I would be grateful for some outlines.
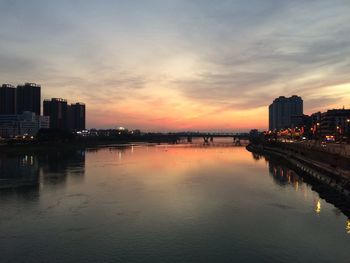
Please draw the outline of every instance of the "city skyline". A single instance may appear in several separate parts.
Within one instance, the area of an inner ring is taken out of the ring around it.
[[[28,82],[39,83],[42,87],[42,98],[64,98],[70,101],[84,101],[89,107],[87,118],[87,128],[110,128],[118,126],[154,131],[191,130],[246,130],[252,128],[268,129],[268,106],[273,99],[282,95],[288,97],[297,94],[303,98],[306,114],[333,108],[349,107],[350,95],[350,62],[348,58],[350,51],[350,4],[346,1],[294,1],[290,3],[286,1],[221,1],[217,3],[210,1],[179,1],[111,1],[95,2],[89,1],[61,2],[35,1],[0,1],[0,46],[0,83],[18,84]]]
[[[38,135],[41,129],[56,129],[67,132],[80,132],[86,130],[86,104],[78,102],[68,104],[67,100],[55,98],[41,100],[41,85],[34,83],[26,83],[15,86],[8,84],[3,84],[0,88],[0,138],[14,138],[18,137],[24,139],[27,135],[31,139]]]

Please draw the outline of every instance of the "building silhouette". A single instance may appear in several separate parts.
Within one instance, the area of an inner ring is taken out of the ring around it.
[[[17,113],[16,100],[16,88],[13,86],[9,84],[3,84],[0,88],[0,114],[12,115]]]
[[[25,111],[34,112],[38,117],[41,113],[41,86],[37,84],[33,83],[26,83],[23,85],[18,85],[17,88],[17,114],[21,114]]]
[[[293,125],[292,120],[297,118],[295,116],[303,116],[303,101],[301,97],[294,95],[288,98],[283,96],[277,97],[269,107],[269,130],[278,130],[287,128],[291,128]]]
[[[7,138],[11,138],[21,135],[19,136],[27,135],[32,136],[36,135],[38,131],[42,128],[49,128],[49,117],[35,115],[35,113],[26,111],[21,114],[0,114],[0,137]]]
[[[51,128],[77,132],[80,131],[85,130],[86,122],[86,107],[84,103],[75,103],[68,105],[67,100],[59,98],[53,98],[50,100],[44,100],[43,105],[43,117],[41,114],[41,86],[34,83],[26,83],[23,85],[19,85],[16,87],[9,84],[4,84],[0,86],[0,137],[4,137],[8,138],[26,135],[35,135],[41,129],[47,129]]]
[[[50,128],[54,128],[73,131],[78,131],[85,130],[86,118],[86,107],[84,103],[74,103],[69,105],[65,99],[57,98],[53,98],[50,100],[44,100],[43,104],[44,112],[44,116],[50,116]]]
[[[85,130],[86,108],[86,107],[84,103],[75,103],[68,106],[68,126],[70,130],[78,131]]]
[[[66,130],[69,128],[68,125],[68,109],[67,100],[59,98],[53,98],[50,100],[44,100],[43,104],[44,116],[49,116],[50,118],[50,128],[62,129]]]

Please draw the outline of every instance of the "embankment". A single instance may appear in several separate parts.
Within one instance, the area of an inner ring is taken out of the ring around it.
[[[281,143],[272,143],[274,144],[255,145],[251,144],[247,146],[247,150],[257,154],[259,154],[278,162],[282,162],[287,165],[293,170],[302,175],[309,184],[312,185],[313,189],[319,193],[320,197],[333,204],[341,210],[345,214],[350,218],[350,168],[349,170],[350,159],[329,153],[315,152],[309,149]]]

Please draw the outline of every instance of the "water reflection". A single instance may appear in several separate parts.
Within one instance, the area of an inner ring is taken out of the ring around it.
[[[319,214],[321,213],[321,203],[319,199],[316,204],[315,211],[318,215]]]
[[[16,190],[17,193],[28,191],[21,188],[30,188],[30,192],[46,185],[65,185],[68,175],[77,178],[82,178],[85,173],[85,150],[66,150],[64,151],[48,151],[44,153],[32,153],[16,155],[14,154],[0,154],[0,189],[14,190],[18,188],[22,190]]]
[[[82,177],[85,173],[85,150],[71,150],[69,151],[61,151],[43,154],[44,155],[39,155],[38,160],[39,166],[42,172],[42,182],[41,182],[43,186],[48,185],[64,186],[66,183],[68,175],[75,177],[77,179],[82,179]]]
[[[324,185],[317,181],[305,175],[301,176],[294,172],[285,161],[278,160],[273,158],[269,156],[265,156],[255,153],[251,153],[254,160],[259,160],[264,159],[268,164],[269,169],[269,173],[273,179],[276,184],[282,187],[286,187],[289,186],[293,187],[295,191],[302,190],[306,199],[308,194],[308,188],[310,184],[312,190],[317,192],[320,198],[334,205],[336,208],[334,211],[335,215],[339,213],[339,209],[343,213],[350,219],[350,205],[341,195],[330,188],[326,185]],[[314,201],[314,211],[317,215],[321,213],[321,205],[320,199]]]
[[[263,156],[259,154],[256,153],[252,153],[252,156],[254,160],[258,161],[264,158],[263,157]]]
[[[346,224],[346,228],[347,234],[350,234],[350,220],[348,220]]]
[[[258,155],[253,156],[243,148],[223,147],[192,147],[178,145],[136,146],[125,147],[116,146],[83,150],[31,154],[15,156],[4,155],[0,157],[2,164],[1,176],[8,180],[20,175],[21,169],[35,178],[34,188],[12,188],[8,191],[0,191],[0,245],[2,249],[2,260],[9,262],[204,262],[350,262],[347,246],[350,230],[350,221],[332,205],[325,202],[309,185],[307,181],[281,163]]]
[[[34,186],[38,184],[39,174],[39,169],[38,162],[36,156],[26,154],[20,155],[14,155],[8,154],[10,155],[4,155],[0,156],[0,189],[22,186]]]
[[[270,174],[274,180],[275,183],[279,185],[284,187],[287,186],[292,186],[297,192],[299,189],[299,185],[303,183],[303,179],[290,169],[284,166],[279,165],[274,162],[271,160],[269,160],[269,170]]]

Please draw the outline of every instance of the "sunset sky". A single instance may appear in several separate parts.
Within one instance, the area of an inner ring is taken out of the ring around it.
[[[42,84],[42,98],[60,97],[72,102],[79,101],[87,103],[87,128],[111,128],[122,126],[150,131],[195,130],[243,130],[253,128],[266,129],[268,120],[268,106],[274,98],[282,95],[289,96],[295,94],[302,96],[306,114],[330,108],[350,107],[350,0],[297,0],[293,1],[271,0],[130,0],[98,1],[0,0],[0,82],[17,85],[28,81]]]

